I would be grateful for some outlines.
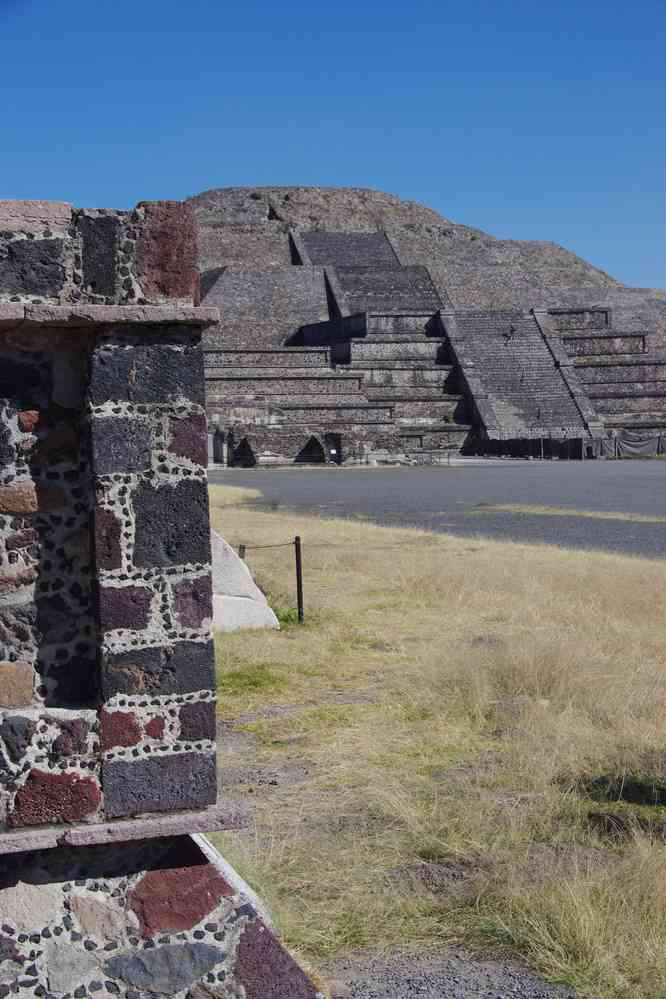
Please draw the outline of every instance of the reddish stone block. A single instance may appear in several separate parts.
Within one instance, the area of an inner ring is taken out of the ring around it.
[[[165,721],[163,717],[156,716],[151,718],[145,727],[146,734],[150,739],[162,740],[164,736],[165,726]]]
[[[168,450],[173,454],[188,458],[196,464],[206,467],[208,459],[207,421],[205,415],[195,415],[181,419],[169,418],[169,441]]]
[[[199,304],[199,277],[197,261],[197,227],[195,213],[191,206],[174,201],[142,202],[137,208],[142,223],[136,245],[136,259],[137,275],[145,297],[149,299],[185,299]]]
[[[179,714],[181,728],[179,737],[180,741],[196,742],[202,740],[216,740],[216,714],[214,701],[200,701],[187,704],[182,707]]]
[[[38,510],[41,512],[53,512],[62,510],[67,504],[67,498],[63,489],[58,486],[48,486],[40,484],[37,487],[37,498]]]
[[[134,713],[117,711],[113,712],[102,710],[100,718],[101,749],[105,751],[118,747],[132,747],[141,741],[142,734],[140,725]]]
[[[38,425],[40,417],[40,414],[38,410],[26,410],[18,413],[18,423],[20,430],[26,433],[32,433]]]
[[[150,613],[151,592],[144,587],[136,586],[129,586],[113,587],[108,586],[99,588],[99,611],[100,623],[102,630],[107,631],[118,629],[142,630],[147,627]]]
[[[30,481],[8,486],[0,487],[0,514],[26,514],[36,512],[38,508],[36,491],[34,482]]]
[[[51,431],[46,437],[39,440],[32,451],[32,459],[35,464],[46,465],[62,461],[73,462],[78,461],[80,445],[80,434],[72,427],[65,427]]]
[[[139,882],[130,894],[129,905],[139,919],[142,934],[145,939],[161,933],[172,933],[190,930],[219,905],[223,898],[233,895],[233,890],[210,863],[195,866],[149,871]]]
[[[75,822],[82,820],[96,811],[101,801],[100,787],[93,778],[72,774],[51,773],[32,769],[25,784],[16,793],[13,810],[9,816],[9,824],[14,827]]]
[[[181,627],[195,629],[200,628],[205,620],[212,618],[212,582],[210,574],[196,579],[189,579],[183,580],[174,586],[175,608],[176,619]]]
[[[100,569],[111,570],[120,568],[122,563],[121,554],[121,523],[112,511],[98,507],[95,512],[95,548],[97,565]]]
[[[7,536],[5,544],[7,551],[17,550],[31,546],[38,541],[39,537],[38,532],[33,529],[26,529]]]
[[[246,925],[239,941],[236,956],[234,975],[236,982],[244,987],[246,999],[316,999],[318,994],[315,987],[291,956],[282,946],[261,920],[257,919]]]

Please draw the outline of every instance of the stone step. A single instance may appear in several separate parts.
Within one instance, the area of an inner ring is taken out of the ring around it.
[[[328,367],[330,363],[330,351],[328,347],[304,347],[294,348],[283,347],[270,350],[250,350],[228,349],[214,350],[204,348],[204,359],[206,366],[271,367]]]
[[[447,383],[452,380],[451,374],[453,369],[449,367],[440,367],[426,368],[395,369],[378,368],[370,369],[354,368],[354,373],[358,374],[363,378],[362,385],[364,391],[371,386],[378,389],[383,386],[388,388],[401,387],[410,392],[437,387],[442,391]]]
[[[347,364],[339,364],[335,366],[335,371],[346,370],[362,373],[374,371],[387,371],[408,372],[412,371],[433,372],[441,372],[447,375],[456,367],[451,363],[434,364],[426,358],[419,357],[415,358],[406,358],[379,360],[363,360],[351,361]]]
[[[363,380],[360,376],[346,375],[337,376],[333,374],[324,378],[317,377],[310,374],[297,377],[273,375],[263,377],[257,376],[241,378],[227,375],[208,380],[208,391],[212,394],[270,394],[275,393],[284,394],[290,391],[301,393],[308,392],[327,393],[333,395],[340,393],[347,393],[360,390]]]
[[[441,342],[423,339],[419,341],[400,341],[393,338],[389,340],[372,340],[352,341],[350,347],[351,361],[356,362],[360,360],[384,361],[421,360],[435,364],[441,355],[444,360],[446,348]]]
[[[590,385],[586,391],[591,400],[640,398],[647,399],[666,398],[666,381],[640,383],[636,382]]]
[[[666,413],[666,393],[659,396],[629,398],[625,397],[597,399],[594,403],[595,408],[606,423],[606,414],[612,414],[627,413],[652,415]]]
[[[319,368],[296,367],[277,370],[259,366],[232,367],[228,366],[210,368],[206,370],[206,379],[211,380],[221,379],[234,380],[241,379],[276,380],[298,378],[307,378],[320,380],[334,378],[357,378],[358,374],[354,371],[347,372],[344,368],[323,367]]]
[[[344,425],[350,423],[362,424],[371,423],[384,423],[391,424],[394,418],[392,406],[380,406],[375,404],[363,403],[338,405],[334,404],[298,404],[289,403],[280,406],[280,410],[289,417],[290,422],[310,424],[316,422],[320,422],[324,425]]]
[[[363,392],[370,401],[406,401],[410,402],[421,401],[446,401],[450,398],[460,399],[460,395],[450,396],[443,393],[441,386],[429,386],[401,385],[397,386],[375,385],[371,384],[366,381],[363,387]]]
[[[449,419],[453,421],[457,419],[467,419],[466,405],[462,396],[451,396],[437,401],[430,400],[424,401],[414,400],[396,401],[393,406],[395,420],[408,419],[416,417],[422,417],[440,422]]]

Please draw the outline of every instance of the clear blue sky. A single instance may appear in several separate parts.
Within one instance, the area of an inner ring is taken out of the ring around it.
[[[537,0],[431,0],[338,0],[334,3],[187,0],[0,0],[2,117],[0,127],[0,197],[64,199],[81,206],[127,207],[144,198],[181,198],[216,186],[278,184],[370,186],[428,203],[448,217],[503,237],[552,239],[572,249],[629,284],[666,287],[666,202],[664,197],[666,140],[666,7],[662,1],[544,2]]]

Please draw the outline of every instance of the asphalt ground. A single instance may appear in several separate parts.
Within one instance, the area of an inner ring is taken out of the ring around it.
[[[263,502],[326,516],[366,518],[388,526],[409,526],[470,537],[481,536],[502,539],[619,552],[646,557],[666,556],[666,460],[564,462],[505,460],[465,463],[463,459],[449,467],[291,467],[279,469],[209,469],[210,482],[260,489]],[[565,516],[492,510],[499,503],[571,509]],[[619,515],[621,519],[581,516],[581,511]],[[631,519],[636,516],[665,519],[648,522]]]

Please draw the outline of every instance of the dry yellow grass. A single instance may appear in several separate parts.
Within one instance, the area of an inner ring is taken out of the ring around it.
[[[302,781],[257,798],[255,837],[220,836],[221,847],[268,900],[290,945],[311,960],[357,946],[443,941],[494,942],[515,947],[552,978],[574,984],[584,997],[660,999],[666,995],[666,854],[664,846],[637,838],[619,846],[600,840],[587,823],[588,804],[577,791],[581,780],[608,773],[639,770],[644,757],[663,753],[666,688],[663,615],[659,609],[666,578],[664,562],[604,554],[470,539],[244,506],[224,507],[222,486],[211,489],[215,523],[230,543],[269,544],[303,536],[307,626],[218,638],[220,710],[229,719],[276,704],[291,705],[291,714],[259,718],[247,726],[260,740],[256,764],[305,767]],[[467,896],[416,891],[394,873],[422,861],[459,862],[478,876]],[[534,844],[605,848],[610,866],[561,872],[536,883],[530,851]],[[248,552],[249,563],[279,609],[293,608],[293,552],[286,548]]]
[[[619,521],[652,524],[666,524],[666,516],[659,516],[619,511],[606,511],[582,509],[533,504],[484,504],[473,512],[481,514],[500,512],[538,516],[563,517],[572,517],[589,519]]]

